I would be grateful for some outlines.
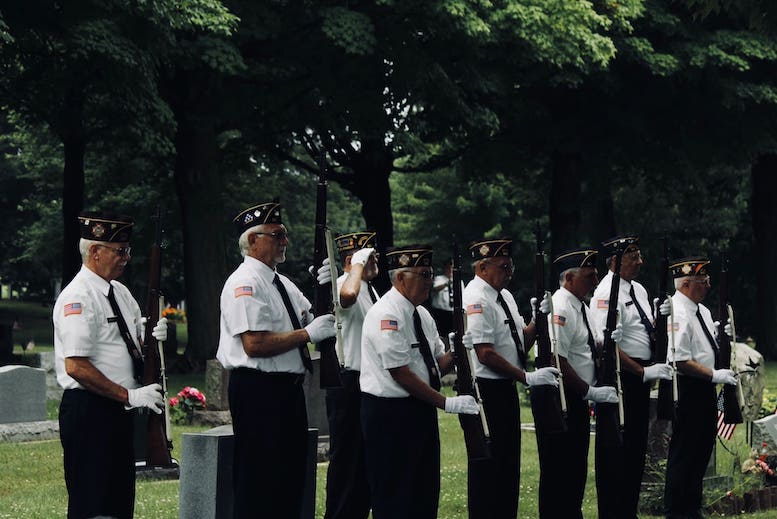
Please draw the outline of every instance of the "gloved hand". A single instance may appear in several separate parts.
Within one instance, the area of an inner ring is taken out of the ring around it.
[[[546,292],[543,297],[539,304],[539,311],[543,314],[547,315],[550,311],[550,303],[549,299],[548,292]],[[537,314],[536,316],[537,300],[536,296],[530,299],[530,304],[532,311],[532,320],[536,322]]]
[[[335,316],[331,314],[325,314],[315,318],[311,323],[304,327],[310,338],[310,342],[315,344],[320,342],[325,339],[335,336],[336,332]]]
[[[615,388],[611,386],[604,386],[600,387],[590,386],[584,398],[586,400],[590,400],[597,403],[618,403],[618,396]]]
[[[474,346],[473,341],[472,335],[470,331],[466,331],[462,338],[462,342],[464,346],[467,350],[472,350]],[[448,334],[449,344],[453,345],[455,338],[455,332],[451,332]]]
[[[128,389],[128,409],[145,407],[151,410],[157,414],[161,414],[164,407],[164,398],[162,392],[162,388],[159,384],[155,383],[134,389]]]
[[[737,381],[736,374],[733,370],[729,369],[717,369],[712,371],[712,382],[715,384],[719,384],[736,385]]]
[[[671,311],[671,305],[668,298],[662,302],[658,308],[659,312],[662,316],[666,316],[670,315]]]
[[[152,330],[152,336],[158,341],[163,342],[167,341],[168,335],[168,325],[167,327],[168,322],[167,318],[163,317],[158,320],[156,325]]]
[[[732,339],[734,338],[730,322],[727,322],[724,327],[724,333]]]
[[[445,400],[445,410],[447,413],[460,414],[473,414],[471,415],[479,414],[480,408],[474,397],[470,395],[461,395],[463,396],[447,397]]]
[[[526,385],[530,386],[530,387],[542,385],[550,385],[555,387],[559,386],[558,378],[559,372],[557,368],[553,367],[545,367],[537,369],[533,372],[525,372],[526,381]]]
[[[370,257],[376,250],[373,248],[368,247],[359,250],[354,253],[351,258],[351,265],[366,265],[366,264]]]
[[[611,338],[612,338],[614,342],[619,343],[621,342],[623,336],[622,323],[618,323],[615,328],[611,333]]]
[[[644,367],[643,378],[643,382],[647,382],[659,379],[670,380],[673,378],[674,368],[669,364],[663,363],[661,364],[656,364]]]

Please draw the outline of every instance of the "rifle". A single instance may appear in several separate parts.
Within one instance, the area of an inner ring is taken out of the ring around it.
[[[478,416],[472,415],[458,414],[459,420],[464,433],[465,443],[468,457],[470,461],[490,458],[490,435],[482,399],[474,374],[470,353],[463,344],[463,338],[465,331],[465,314],[463,306],[462,282],[461,278],[462,268],[462,260],[458,245],[454,238],[453,245],[453,262],[452,275],[453,297],[453,317],[454,339],[452,345],[457,376],[456,383],[456,390],[458,395],[473,395],[481,408]]]
[[[727,259],[724,254],[721,263],[718,315],[718,332],[719,360],[720,368],[727,369],[731,368],[732,352],[731,338],[724,331],[726,319],[730,317],[733,332],[733,311],[728,303],[728,282]],[[722,388],[724,420],[725,424],[737,424],[743,422],[742,409],[738,395],[742,391],[738,380],[736,385],[725,384]]]
[[[146,320],[145,335],[143,345],[144,369],[142,381],[144,385],[158,383],[162,386],[165,406],[162,414],[148,413],[146,436],[146,466],[166,467],[175,466],[171,457],[172,443],[164,358],[163,343],[153,337],[153,329],[160,317],[160,312],[164,305],[164,300],[160,292],[161,274],[161,254],[162,222],[161,207],[157,206],[155,238],[150,250],[148,288],[146,302]]]
[[[317,156],[319,171],[317,189],[314,252],[314,263],[316,270],[322,266],[324,258],[329,256],[327,245],[327,181],[326,177],[327,165],[323,152],[319,152]],[[340,378],[340,365],[336,350],[336,338],[332,337],[324,340],[315,345],[320,354],[320,385],[321,389],[342,387],[342,382]],[[316,315],[322,315],[327,312],[333,312],[333,288],[316,284],[314,290],[315,311]],[[333,276],[331,284],[336,286],[336,276]],[[334,264],[330,258],[330,270]],[[313,147],[312,141],[308,146]]]
[[[551,366],[555,356],[555,365],[559,370],[559,388],[548,385],[536,386],[530,389],[530,400],[536,428],[539,432],[548,433],[566,432],[567,428],[567,409],[563,378],[561,374],[554,332],[552,339],[549,333],[548,321],[539,310],[540,301],[549,293],[545,291],[544,260],[543,244],[540,232],[539,222],[535,229],[536,252],[535,257],[535,304],[533,310],[536,317],[535,324],[537,343],[537,355],[535,359],[535,367],[539,368]]]
[[[672,380],[660,380],[658,387],[657,410],[657,419],[674,420],[677,403],[677,395],[673,388],[676,384],[677,375],[675,371]],[[668,324],[668,317],[656,312],[655,321],[655,346],[652,360],[656,363],[666,363],[669,343]],[[659,298],[669,298],[667,287],[667,278],[669,269],[668,248],[668,239],[666,234],[663,239],[663,256],[659,278],[658,291]]]

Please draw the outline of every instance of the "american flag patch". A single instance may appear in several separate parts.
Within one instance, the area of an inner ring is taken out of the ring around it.
[[[81,303],[68,303],[70,304],[65,304],[63,308],[64,312],[64,316],[67,316],[77,314],[82,314],[82,307]]]
[[[476,303],[478,304],[472,304],[467,306],[466,311],[467,315],[477,314],[481,314],[483,313],[483,309],[482,304]]]
[[[675,332],[679,331],[680,327],[680,325],[678,322],[672,323],[667,322],[667,331],[670,332],[675,331]]]
[[[250,286],[240,286],[235,289],[234,293],[234,297],[237,298],[243,296],[252,296],[253,294],[253,288]]]
[[[398,324],[396,320],[381,320],[380,327],[381,330],[392,330],[394,331],[398,330]]]
[[[597,308],[600,309],[608,309],[609,301],[606,299],[600,299],[598,300],[597,301]]]
[[[558,325],[561,326],[565,326],[566,321],[566,317],[561,315],[558,315],[554,314],[553,317],[553,323]]]

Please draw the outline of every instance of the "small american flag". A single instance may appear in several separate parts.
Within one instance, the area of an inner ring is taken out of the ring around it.
[[[597,302],[597,308],[600,309],[608,309],[609,303],[610,302],[606,299],[598,299]]]
[[[381,330],[392,330],[394,331],[398,330],[398,324],[396,320],[381,320],[380,327]]]
[[[253,294],[253,288],[250,286],[240,286],[235,289],[234,293],[234,297],[237,298],[243,296],[252,296]]]
[[[566,317],[561,315],[554,314],[553,317],[553,323],[558,325],[561,326],[565,326],[566,322]]]
[[[481,314],[483,313],[483,309],[482,304],[476,303],[478,304],[472,304],[467,306],[466,311],[467,315],[477,314]]]
[[[70,303],[64,305],[64,316],[75,315],[82,313],[82,307],[81,303]]]
[[[736,424],[726,424],[724,421],[724,407],[723,392],[721,391],[717,400],[717,408],[718,412],[717,417],[717,435],[724,440],[729,440],[732,436],[736,427]]]

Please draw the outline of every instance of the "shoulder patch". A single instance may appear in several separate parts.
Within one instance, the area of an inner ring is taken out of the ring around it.
[[[398,322],[395,320],[389,319],[385,319],[380,321],[380,329],[381,331],[385,330],[396,331],[398,330]]]
[[[234,289],[234,298],[238,298],[242,296],[252,296],[253,294],[253,287],[251,286],[241,286]]]
[[[477,314],[481,314],[483,313],[483,309],[482,304],[478,303],[474,304],[472,304],[467,306],[466,311],[467,315]]]
[[[65,304],[63,308],[64,316],[77,315],[82,313],[82,306],[80,302],[72,303]]]
[[[566,317],[561,315],[555,314],[553,316],[553,323],[558,325],[561,326],[565,326],[566,322]]]
[[[669,323],[667,320],[667,331],[670,332],[674,331],[676,332],[680,330],[680,326],[679,322]]]
[[[597,308],[600,309],[608,309],[609,304],[609,300],[605,299],[598,299],[597,302]]]

